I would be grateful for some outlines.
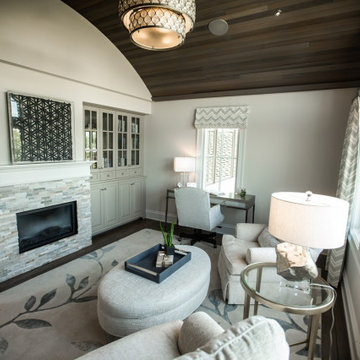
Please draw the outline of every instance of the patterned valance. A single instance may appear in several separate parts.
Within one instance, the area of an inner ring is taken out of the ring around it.
[[[244,129],[247,127],[247,123],[249,108],[247,105],[242,105],[240,106],[214,107],[205,107],[196,109],[195,122],[194,124],[196,128],[239,128]]]

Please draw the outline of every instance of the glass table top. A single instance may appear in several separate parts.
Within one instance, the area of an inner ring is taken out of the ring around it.
[[[276,263],[256,263],[247,266],[243,271],[241,275],[241,284],[248,295],[263,304],[279,310],[301,314],[307,314],[324,312],[331,308],[334,302],[336,295],[335,290],[326,283],[323,279],[319,277],[311,282],[305,281],[299,282],[289,281],[277,274]]]

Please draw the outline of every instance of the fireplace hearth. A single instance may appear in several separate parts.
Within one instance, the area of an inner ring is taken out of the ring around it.
[[[22,212],[16,214],[19,239],[19,253],[25,252],[70,236],[78,233],[76,201],[64,203],[61,204],[50,206],[28,211]]]

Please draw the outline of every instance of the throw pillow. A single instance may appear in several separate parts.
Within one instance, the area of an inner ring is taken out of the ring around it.
[[[261,247],[276,247],[281,241],[276,238],[269,233],[268,228],[267,226],[260,234],[258,238],[258,242]]]
[[[221,334],[207,342],[204,346],[193,352],[185,354],[175,359],[178,360],[221,360],[225,359],[250,360],[289,360],[289,346],[286,341],[284,332],[280,325],[274,320],[265,318],[261,316],[254,316],[250,318],[239,322]]]
[[[212,318],[207,314],[203,312],[195,312],[185,319],[181,328],[178,341],[178,346],[181,354],[188,353],[194,351],[205,344],[211,339],[216,336],[224,332],[224,329]]]

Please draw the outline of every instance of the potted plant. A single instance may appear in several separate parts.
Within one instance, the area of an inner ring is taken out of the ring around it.
[[[166,255],[174,255],[175,251],[175,248],[173,242],[173,235],[175,222],[172,222],[170,230],[170,232],[165,232],[160,221],[160,229],[161,229],[164,240],[164,246]]]

